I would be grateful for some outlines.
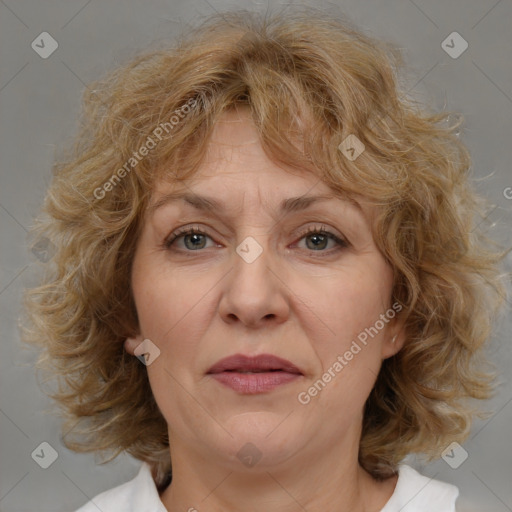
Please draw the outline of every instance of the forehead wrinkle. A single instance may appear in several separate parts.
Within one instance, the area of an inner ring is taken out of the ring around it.
[[[179,191],[175,191],[166,194],[148,207],[149,213],[151,216],[159,209],[167,205],[180,201],[184,204],[192,207],[199,211],[204,211],[220,218],[225,211],[224,206],[222,202],[212,197],[206,196],[192,192]],[[287,198],[282,200],[277,214],[284,215],[289,213],[307,210],[312,205],[327,200],[338,200],[342,202],[347,202],[347,198],[341,197],[332,193],[327,193],[314,196],[305,195]],[[259,201],[268,212],[273,216],[274,210],[269,204],[268,199],[261,197],[261,191],[257,191]],[[361,206],[353,199],[349,198],[348,203],[352,204],[364,216]],[[235,209],[235,214],[240,214],[245,200],[245,191],[243,191],[243,198],[241,203]]]

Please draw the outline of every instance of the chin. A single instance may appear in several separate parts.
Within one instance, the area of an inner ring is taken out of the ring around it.
[[[227,453],[240,471],[240,463],[250,469],[256,466],[268,468],[283,463],[301,448],[296,437],[300,432],[295,433],[291,421],[288,424],[285,416],[263,411],[239,414],[229,419],[224,425],[226,429],[233,437],[226,436],[228,446],[225,447]]]
[[[286,427],[283,432],[289,431],[292,422],[286,420],[286,414],[262,410],[264,411],[252,411],[235,414],[226,419],[223,423],[225,427],[233,436],[240,437],[246,437],[263,442],[265,440],[277,435],[278,431],[277,427],[282,423],[286,421]]]

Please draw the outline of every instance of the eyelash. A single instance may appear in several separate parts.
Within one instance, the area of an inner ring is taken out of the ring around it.
[[[317,234],[326,236],[335,242],[339,246],[330,250],[308,251],[314,253],[325,253],[315,255],[321,257],[324,255],[329,255],[342,249],[350,246],[349,242],[341,238],[329,231],[323,226],[319,229],[316,227],[310,227],[306,230],[300,233],[299,241],[308,236],[309,235]],[[174,232],[164,241],[163,245],[166,250],[169,250],[176,240],[187,235],[199,234],[211,238],[208,233],[201,229],[196,227],[187,227],[183,228],[180,228]],[[195,251],[185,250],[185,252],[193,253],[194,252],[199,252],[202,250]]]

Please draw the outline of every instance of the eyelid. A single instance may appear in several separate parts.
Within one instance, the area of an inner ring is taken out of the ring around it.
[[[309,234],[325,234],[327,237],[336,242],[337,247],[328,251],[318,251],[318,253],[324,253],[329,254],[339,249],[347,248],[351,246],[349,241],[342,233],[341,235],[337,229],[335,234],[330,227],[318,222],[313,225],[310,225],[294,233],[294,238],[299,238],[294,242],[294,246]],[[212,236],[205,229],[200,227],[197,225],[193,226],[187,225],[176,229],[165,239],[162,245],[166,250],[170,249],[171,245],[179,238],[191,234],[198,234],[206,236],[215,242]],[[184,251],[187,252],[195,252],[193,251]]]
[[[322,223],[316,223],[315,225],[309,226],[298,232],[294,235],[302,238],[306,235],[312,233],[312,234],[317,233],[321,234],[324,233],[333,237],[340,242],[343,242],[346,246],[350,245],[350,243],[346,237],[337,230],[334,230],[328,226]],[[319,224],[321,224],[319,228]]]
[[[176,229],[169,235],[164,239],[163,246],[168,249],[174,241],[178,238],[185,235],[190,234],[199,234],[207,236],[213,239],[211,235],[207,231],[202,228],[198,226],[191,226],[187,225],[187,226],[180,227]]]

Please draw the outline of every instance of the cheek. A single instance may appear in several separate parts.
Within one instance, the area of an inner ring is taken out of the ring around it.
[[[140,254],[135,258],[132,274],[132,286],[142,335],[149,338],[153,337],[163,343],[168,339],[175,337],[178,332],[183,336],[187,336],[186,330],[195,326],[198,322],[193,320],[202,314],[207,303],[209,290],[213,287],[215,280],[213,276],[207,274],[195,275],[179,267],[173,268],[163,255],[148,252]]]
[[[201,417],[201,411],[190,407],[190,395],[183,390],[192,389],[195,383],[195,372],[201,336],[201,327],[207,323],[208,311],[208,292],[213,287],[209,280],[199,277],[195,278],[183,272],[175,271],[171,272],[162,266],[147,265],[141,260],[133,275],[133,289],[139,320],[139,325],[142,337],[151,339],[160,349],[160,356],[147,369],[150,385],[157,403],[168,424],[177,425],[194,415]]]
[[[374,257],[365,264],[355,265],[333,276],[322,288],[306,287],[309,291],[308,300],[314,313],[310,315],[310,326],[308,335],[312,341],[312,346],[321,366],[318,377],[327,383],[324,398],[353,402],[355,406],[362,404],[371,390],[381,364],[381,342],[386,333],[386,323],[381,320],[381,315],[386,313],[389,306],[392,283],[392,271],[380,258]]]
[[[388,308],[390,299],[392,283],[391,270],[382,262],[375,258],[371,258],[377,260],[375,264],[355,265],[348,267],[324,280],[322,286],[317,286],[321,283],[303,283],[305,301],[315,314],[321,332],[330,342],[335,344],[339,341],[352,339],[367,328],[373,325]]]

